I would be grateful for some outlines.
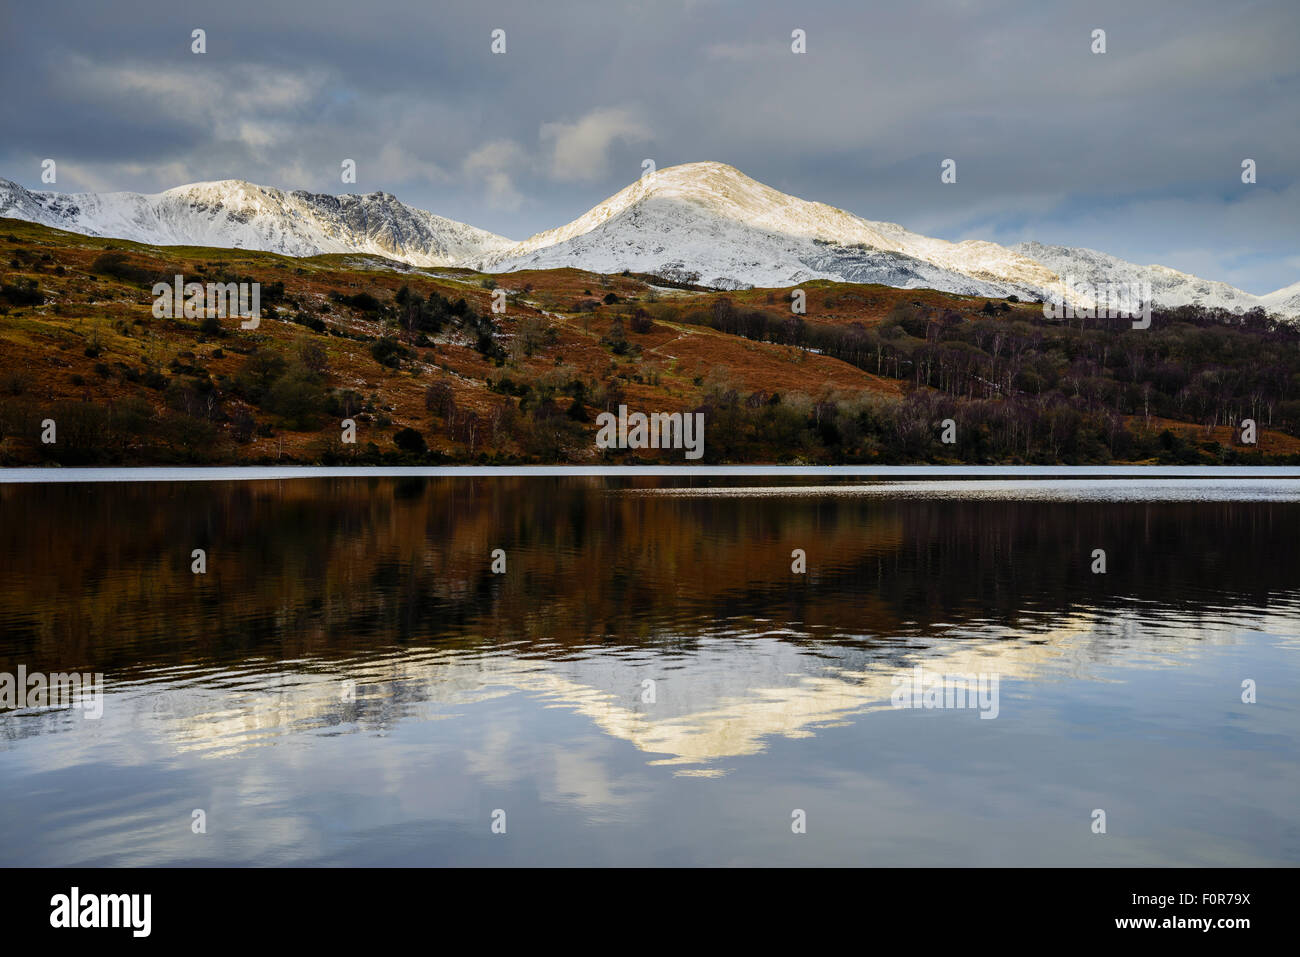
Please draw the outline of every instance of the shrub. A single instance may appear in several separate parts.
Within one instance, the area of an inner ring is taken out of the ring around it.
[[[315,343],[307,341],[300,344],[298,348],[298,358],[302,365],[314,374],[325,374],[328,370],[328,358],[324,349]]]
[[[639,334],[644,334],[650,332],[654,327],[650,314],[645,310],[641,308],[637,308],[632,315],[629,321],[629,325],[632,331]]]
[[[450,419],[455,412],[456,408],[453,389],[447,381],[440,380],[428,386],[425,395],[425,401],[426,409],[444,419]]]
[[[133,284],[150,284],[154,277],[154,272],[141,267],[128,259],[122,251],[105,251],[92,262],[90,269],[91,273],[110,276]]]
[[[184,461],[201,461],[209,457],[218,434],[216,426],[207,420],[192,417],[188,415],[178,415],[164,421],[163,434],[167,441]]]
[[[370,350],[372,357],[383,366],[398,369],[402,359],[411,357],[411,353],[393,338],[385,337],[375,343]]]
[[[291,369],[270,386],[261,404],[267,410],[279,416],[284,427],[296,430],[305,430],[313,427],[317,416],[326,410],[327,399],[318,378],[305,368],[299,366]]]
[[[279,354],[269,349],[259,348],[248,357],[235,376],[235,387],[245,397],[251,401],[259,403],[271,386],[285,371],[287,364]]]
[[[427,450],[427,444],[422,434],[413,428],[407,427],[397,432],[394,436],[394,444],[403,452],[414,455],[423,455]]]
[[[348,297],[338,293],[332,293],[330,298],[363,312],[379,312],[382,308],[382,303],[372,295],[366,292],[362,292]]]
[[[5,283],[0,285],[0,299],[14,306],[33,306],[43,304],[45,298],[36,281],[28,278],[15,284]]]
[[[344,418],[355,416],[364,406],[364,399],[362,395],[354,390],[343,389],[332,393],[326,397],[325,404],[326,411],[329,415]]]
[[[257,424],[252,415],[245,410],[240,409],[231,418],[231,434],[235,441],[242,444],[247,442],[251,439]]]

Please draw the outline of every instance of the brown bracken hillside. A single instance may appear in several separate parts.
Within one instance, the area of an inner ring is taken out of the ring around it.
[[[1287,461],[1300,453],[1291,369],[1300,370],[1300,349],[1293,330],[1202,316],[1163,317],[1146,338],[1112,324],[1050,324],[1036,304],[830,282],[805,282],[806,314],[791,312],[791,289],[724,291],[668,286],[647,275],[594,275],[571,269],[487,275],[461,270],[416,269],[372,257],[333,255],[303,259],[243,250],[151,246],[73,234],[0,218],[0,464],[343,463],[681,462],[682,450],[603,450],[596,446],[596,416],[605,411],[702,412],[706,422],[705,462],[902,462]],[[1200,335],[1228,337],[1243,367],[1251,349],[1267,350],[1277,387],[1231,386],[1234,367],[1215,361],[1216,382],[1144,380],[1140,370],[1170,362],[1165,334]],[[256,330],[211,311],[186,318],[155,318],[153,286],[180,274],[186,282],[258,282],[262,317]],[[1256,445],[1240,443],[1236,420],[1248,416],[1258,421]],[[956,442],[941,441],[945,418],[956,423]],[[344,419],[355,423],[355,442],[344,442]],[[55,442],[41,441],[48,420],[56,424]]]

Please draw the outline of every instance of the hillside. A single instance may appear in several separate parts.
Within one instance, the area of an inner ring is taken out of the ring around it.
[[[598,450],[595,417],[622,404],[644,412],[701,411],[707,424],[704,462],[1300,462],[1300,333],[1257,312],[1238,316],[1187,307],[1157,312],[1151,329],[1136,333],[1122,320],[1047,322],[1036,304],[833,281],[806,282],[807,314],[791,315],[789,288],[722,292],[637,274],[601,275],[572,269],[522,270],[494,277],[469,270],[421,268],[371,255],[333,254],[301,258],[245,250],[145,245],[68,233],[23,221],[0,219],[0,464],[602,462],[683,461],[681,450]],[[190,282],[259,281],[263,319],[256,330],[241,329],[238,318],[154,318],[152,285],[180,273]],[[1258,447],[1237,445],[1228,426],[1253,413],[1260,426]],[[940,423],[949,417],[958,423],[956,444],[939,442]],[[39,441],[47,417],[58,423],[55,444]],[[343,419],[356,421],[356,444],[341,442]],[[491,312],[498,282],[508,301],[503,316]]]

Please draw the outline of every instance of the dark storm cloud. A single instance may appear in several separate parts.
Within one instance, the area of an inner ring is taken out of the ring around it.
[[[334,192],[383,189],[424,208],[518,238],[568,220],[636,178],[647,156],[660,166],[705,159],[728,162],[775,188],[946,238],[1029,239],[1093,246],[1141,262],[1159,262],[1262,293],[1300,279],[1300,132],[1294,47],[1300,28],[1297,4],[956,2],[877,4],[743,2],[333,2],[290,4],[242,0],[214,6],[128,0],[6,7],[0,41],[0,174],[37,188],[42,157],[59,161],[59,189],[160,189],[194,180],[229,178]],[[1259,183],[1243,186],[1239,166],[1246,156],[1258,161]],[[355,188],[338,181],[344,157],[359,164]],[[508,53],[493,57],[488,34],[506,29]],[[940,184],[939,163],[957,160],[958,183]],[[790,32],[807,31],[808,53],[791,54]],[[1105,28],[1108,52],[1090,53],[1090,33]],[[190,32],[207,32],[207,54],[190,53]]]

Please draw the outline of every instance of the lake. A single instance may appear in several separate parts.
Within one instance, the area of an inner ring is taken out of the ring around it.
[[[1300,482],[1262,479],[1169,479],[813,481],[805,478],[371,477],[205,482],[0,484],[0,675],[102,674],[73,705],[14,699],[0,713],[0,865],[1293,865],[1300,863],[1300,656]]]

